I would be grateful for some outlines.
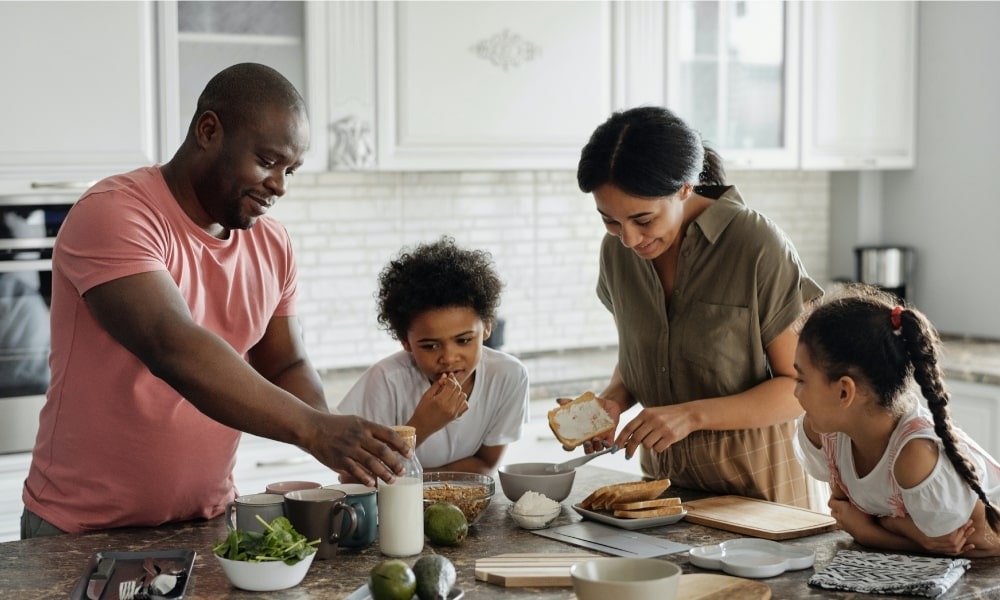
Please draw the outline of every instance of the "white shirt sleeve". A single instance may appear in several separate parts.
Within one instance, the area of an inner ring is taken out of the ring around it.
[[[386,379],[384,371],[377,364],[364,372],[337,407],[337,411],[342,414],[352,414],[385,426],[389,426],[401,424],[396,422],[395,404],[389,383]]]
[[[808,438],[804,430],[804,417],[800,417],[796,422],[796,434],[792,440],[793,450],[796,457],[808,474],[819,481],[830,482],[830,476],[828,460],[822,448],[817,448]]]
[[[938,459],[932,472],[921,482],[912,488],[900,490],[905,508],[919,530],[929,537],[939,537],[955,531],[969,519],[978,499],[975,493],[958,473],[947,457],[940,443],[938,443]],[[980,473],[984,472],[981,458],[972,454],[970,458]]]
[[[507,369],[503,383],[497,386],[496,392],[502,396],[497,404],[497,409],[481,444],[489,446],[504,445],[518,441],[522,436],[524,425],[530,420],[529,403],[530,396],[527,370],[520,362],[515,360],[515,365],[507,365],[512,368]]]

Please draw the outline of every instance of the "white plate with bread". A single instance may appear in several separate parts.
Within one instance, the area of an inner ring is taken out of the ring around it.
[[[593,511],[581,508],[579,504],[571,506],[573,509],[584,518],[625,529],[634,530],[645,528],[668,525],[676,523],[683,519],[687,513],[682,509],[675,514],[660,516],[633,518],[623,518],[615,517],[612,513],[601,511]]]
[[[578,504],[573,505],[573,509],[585,518],[625,529],[631,530],[673,524],[684,518],[687,513],[683,506],[679,497],[661,497],[671,484],[668,479],[648,481],[626,482],[598,488]]]

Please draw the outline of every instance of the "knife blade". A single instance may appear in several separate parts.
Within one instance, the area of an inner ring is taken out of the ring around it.
[[[91,575],[88,582],[86,593],[89,600],[99,600],[103,592],[109,581],[115,565],[115,559],[107,557],[102,557],[94,571]]]

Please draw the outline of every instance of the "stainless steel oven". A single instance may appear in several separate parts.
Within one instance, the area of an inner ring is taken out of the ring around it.
[[[51,259],[56,234],[77,195],[51,194],[0,196],[0,453],[23,452],[32,448],[37,430],[39,412],[43,404],[50,376],[48,362],[50,345]]]

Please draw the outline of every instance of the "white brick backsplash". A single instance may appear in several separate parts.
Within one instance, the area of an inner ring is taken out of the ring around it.
[[[289,193],[271,211],[284,224],[292,238],[299,266],[299,312],[313,365],[322,370],[366,366],[401,347],[377,325],[374,299],[379,271],[404,247],[450,235],[461,245],[491,251],[505,288],[498,314],[506,320],[504,350],[517,354],[617,345],[613,319],[596,298],[597,254],[605,231],[590,196],[580,193],[573,171],[528,171],[520,172],[361,172],[305,173],[297,175]],[[729,172],[750,206],[764,213],[790,236],[810,274],[821,284],[826,283],[829,239],[829,181],[827,172]]]

